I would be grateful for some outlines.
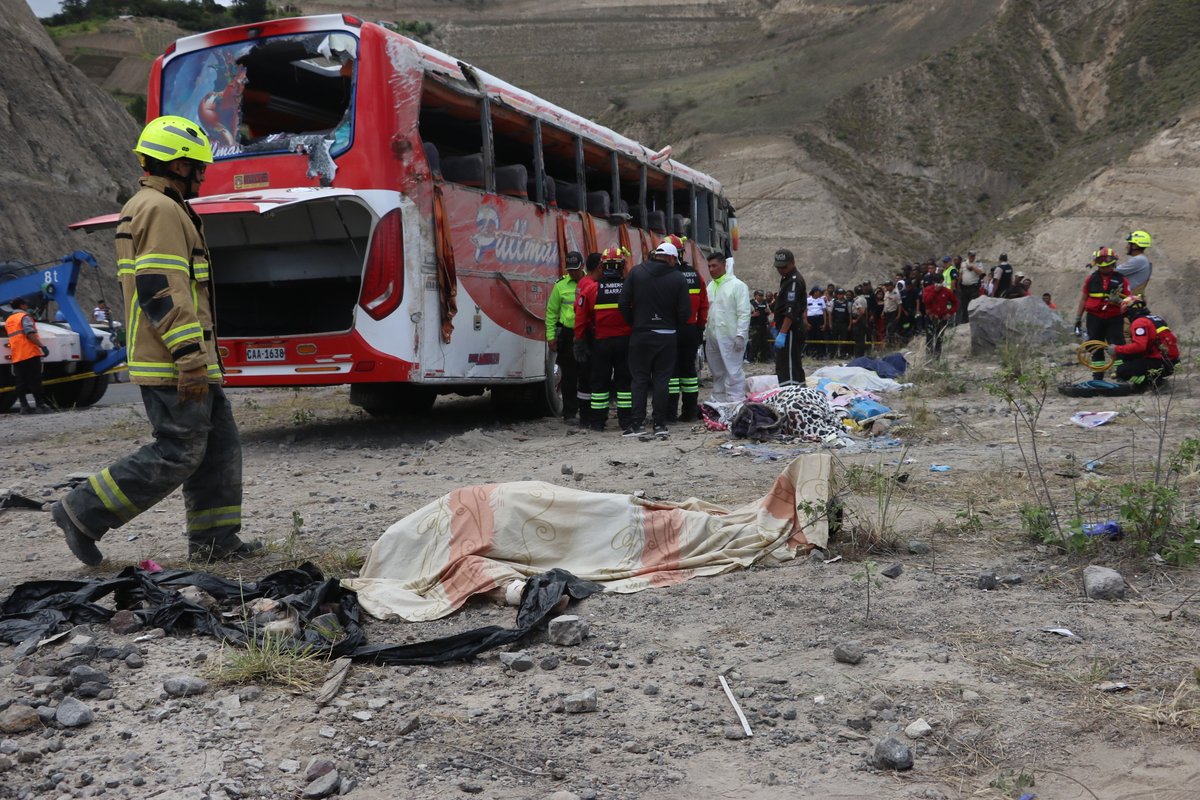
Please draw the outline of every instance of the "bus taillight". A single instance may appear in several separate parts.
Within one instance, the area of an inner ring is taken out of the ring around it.
[[[402,299],[404,262],[402,222],[400,209],[394,209],[386,214],[380,221],[373,234],[362,285],[359,304],[373,319],[380,320],[391,314],[399,305]]]

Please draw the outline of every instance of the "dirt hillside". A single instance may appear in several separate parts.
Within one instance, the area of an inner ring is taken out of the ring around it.
[[[16,259],[36,263],[56,258],[81,247],[93,250],[106,265],[110,282],[115,274],[110,239],[67,232],[67,223],[118,209],[120,200],[129,195],[139,173],[129,151],[137,131],[137,124],[115,100],[65,61],[25,2],[17,0],[0,1],[0,50],[5,78],[0,88],[0,165],[0,187],[5,213],[0,214],[0,260]],[[94,275],[81,280],[83,302],[92,302],[100,291]],[[114,287],[110,284],[106,291],[111,299]]]

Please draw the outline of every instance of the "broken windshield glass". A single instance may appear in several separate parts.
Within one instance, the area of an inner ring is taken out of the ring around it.
[[[353,132],[353,108],[358,42],[349,34],[337,32],[271,37],[219,46],[178,56],[167,64],[163,71],[162,113],[198,120],[212,140],[215,159],[254,153],[299,151],[335,157],[349,147]]]

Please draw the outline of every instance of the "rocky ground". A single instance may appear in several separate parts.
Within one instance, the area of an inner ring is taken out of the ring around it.
[[[897,449],[835,454],[850,521],[827,555],[636,594],[594,596],[571,608],[590,624],[590,636],[577,645],[554,644],[545,633],[468,663],[426,668],[353,667],[333,701],[318,706],[313,693],[262,682],[230,683],[231,650],[208,638],[168,637],[106,624],[81,627],[39,648],[0,646],[0,798],[314,798],[339,792],[354,798],[866,798],[1077,798],[1186,800],[1200,783],[1200,699],[1194,671],[1200,664],[1200,575],[1109,545],[1072,557],[1023,537],[1017,510],[1031,494],[1010,411],[984,388],[996,364],[953,353],[944,368],[921,370],[915,387],[892,402],[903,413]],[[254,578],[309,557],[343,576],[391,522],[462,484],[530,478],[670,499],[698,496],[730,507],[759,498],[797,445],[775,446],[777,460],[731,450],[726,435],[677,425],[669,441],[639,442],[577,431],[557,421],[497,420],[486,399],[442,399],[428,420],[376,420],[349,406],[345,389],[233,393],[244,437],[247,531],[273,543],[270,555],[221,572]],[[1158,449],[1152,421],[1166,413],[1166,452],[1196,430],[1200,399],[1184,377],[1168,398],[1096,402],[1051,396],[1036,427],[1044,473],[1053,491],[1124,482],[1135,465],[1143,478]],[[6,457],[0,484],[41,500],[56,497],[70,474],[97,470],[148,437],[140,407],[125,404],[36,418],[5,415],[0,427]],[[25,580],[109,576],[147,557],[169,567],[183,564],[182,502],[178,494],[104,539],[105,563],[91,570],[73,561],[45,512],[2,511],[0,533],[9,556],[0,563],[0,597]],[[422,624],[369,622],[371,642],[410,642],[489,624],[512,625],[514,609],[481,599],[446,620]],[[1101,601],[1084,596],[1081,573],[1089,563],[1117,568],[1124,599]],[[1081,409],[1122,411],[1116,420],[1091,431],[1068,422]],[[1197,484],[1183,478],[1181,518],[1197,512]],[[717,677],[724,675],[753,732],[747,737]]]

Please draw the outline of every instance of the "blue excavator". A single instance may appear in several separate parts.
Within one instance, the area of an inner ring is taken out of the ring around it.
[[[38,322],[39,336],[47,352],[43,359],[43,383],[47,397],[59,409],[90,406],[103,398],[110,380],[110,373],[118,370],[125,360],[126,351],[119,341],[118,331],[95,323],[77,302],[75,295],[79,279],[86,267],[100,273],[94,255],[82,249],[50,262],[35,265],[20,261],[0,261],[0,318],[6,319],[11,309],[7,304],[18,298],[25,298]],[[8,411],[16,401],[10,355],[6,335],[0,329],[0,412]],[[51,303],[57,305],[56,321],[47,321],[46,316]]]

